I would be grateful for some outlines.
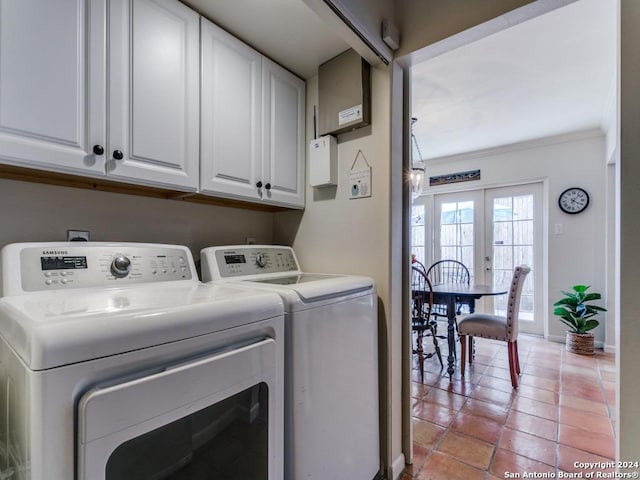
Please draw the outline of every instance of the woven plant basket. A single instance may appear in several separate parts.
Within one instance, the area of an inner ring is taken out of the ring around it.
[[[594,355],[594,335],[591,333],[580,334],[566,331],[566,349],[568,352],[585,355]]]

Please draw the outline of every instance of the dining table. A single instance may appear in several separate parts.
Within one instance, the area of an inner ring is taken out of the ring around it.
[[[494,296],[506,294],[509,290],[505,287],[499,287],[488,285],[467,285],[455,283],[432,284],[433,300],[433,304],[439,304],[446,305],[447,319],[448,323],[447,336],[449,350],[447,359],[448,361],[447,372],[451,380],[455,369],[455,338],[456,304],[460,303],[469,305],[470,311],[473,312],[475,308],[475,300],[479,299],[485,296]]]

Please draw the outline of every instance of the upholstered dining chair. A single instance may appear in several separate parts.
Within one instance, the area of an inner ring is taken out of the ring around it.
[[[437,322],[431,318],[431,314],[433,303],[433,294],[431,284],[423,270],[416,266],[412,266],[411,288],[412,302],[411,312],[412,330],[415,334],[416,338],[412,353],[418,355],[419,365],[421,373],[421,380],[424,381],[424,360],[437,355],[442,369],[443,365],[442,357],[438,341],[437,328]],[[434,348],[433,352],[425,353],[423,343],[424,337],[432,337]]]
[[[468,360],[471,365],[473,358],[473,337],[477,337],[500,340],[508,343],[508,356],[511,381],[513,388],[517,388],[520,371],[517,342],[518,334],[518,321],[521,295],[525,279],[531,268],[525,265],[515,267],[509,291],[506,317],[481,313],[473,313],[462,317],[458,323],[458,330],[461,342],[461,373],[464,377],[465,370],[467,338],[469,339],[469,351]]]

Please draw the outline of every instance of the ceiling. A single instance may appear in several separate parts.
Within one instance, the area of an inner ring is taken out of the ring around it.
[[[423,159],[432,159],[576,131],[594,128],[605,129],[609,112],[615,98],[616,74],[617,16],[615,3],[610,0],[580,0],[568,5],[446,53],[412,67],[412,115],[418,119],[413,128]]]
[[[438,56],[412,67],[412,116],[418,117],[414,130],[423,159],[432,159],[576,131],[594,128],[606,129],[608,107],[613,103],[616,66],[617,22],[616,3],[609,0],[579,0],[570,4]],[[317,75],[318,66],[350,47],[302,0],[180,0],[305,80]]]
[[[315,13],[301,0],[180,0],[224,29],[305,80],[317,75],[319,65],[348,49],[348,45],[329,28],[319,16]]]

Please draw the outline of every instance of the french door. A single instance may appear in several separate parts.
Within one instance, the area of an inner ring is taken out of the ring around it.
[[[519,320],[520,331],[543,335],[544,325],[543,319],[541,273],[542,255],[541,251],[542,239],[542,188],[540,184],[517,186],[492,189],[485,191],[485,205],[486,225],[492,225],[485,230],[487,254],[485,260],[486,280],[495,286],[509,287],[515,266],[525,264],[531,266],[531,272],[526,278],[521,297]],[[496,314],[506,315],[507,307],[507,295],[495,298],[493,307]]]
[[[544,331],[544,310],[542,306],[542,287],[541,282],[543,214],[542,209],[542,183],[477,190],[437,195],[433,196],[433,246],[431,250],[433,261],[444,259],[456,259],[468,266],[474,284],[487,284],[508,289],[515,265],[528,264],[532,270],[525,282],[520,308],[520,328],[522,332],[542,335]],[[506,315],[507,295],[487,297],[478,305],[478,309],[498,315]],[[429,210],[427,201],[424,206]]]

